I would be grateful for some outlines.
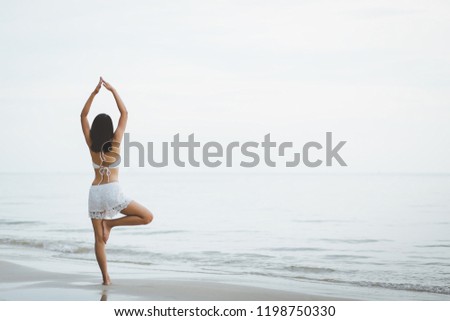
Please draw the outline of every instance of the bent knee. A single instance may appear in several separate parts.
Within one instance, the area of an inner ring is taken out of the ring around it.
[[[145,216],[144,219],[144,224],[148,224],[152,222],[153,218],[153,214],[149,211],[148,212]]]

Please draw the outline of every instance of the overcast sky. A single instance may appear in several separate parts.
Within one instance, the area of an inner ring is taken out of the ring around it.
[[[276,142],[291,141],[299,148],[310,140],[325,143],[325,132],[332,131],[334,139],[348,141],[340,154],[348,164],[348,168],[332,167],[334,172],[450,172],[450,43],[450,3],[446,1],[331,1],[312,0],[308,1],[226,1],[11,1],[3,3],[0,15],[0,106],[2,123],[0,130],[3,145],[0,166],[2,172],[41,171],[87,171],[91,165],[79,122],[80,111],[101,75],[117,88],[129,110],[128,131],[132,139],[142,143],[168,141],[177,133],[186,138],[192,132],[201,144],[210,141],[261,141],[268,132]],[[112,96],[102,88],[92,107],[90,118],[101,112],[109,112],[117,121],[118,113]],[[298,170],[312,172],[316,170],[303,167]]]

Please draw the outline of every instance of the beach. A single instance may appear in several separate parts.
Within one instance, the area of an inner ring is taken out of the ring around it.
[[[112,230],[107,246],[108,268],[113,284],[108,287],[101,286],[101,275],[95,258],[93,228],[87,213],[87,197],[91,176],[87,174],[2,174],[0,189],[0,251],[2,258],[0,281],[0,300],[100,300],[103,295],[106,300],[435,300],[449,300],[448,268],[450,264],[448,231],[450,204],[446,192],[450,187],[450,175],[307,175],[267,174],[191,174],[187,173],[139,174],[126,173],[121,183],[126,193],[149,208],[154,214],[154,221],[150,225],[122,227]],[[60,181],[71,181],[70,189],[60,189]]]
[[[197,280],[149,278],[144,279],[138,278],[121,278],[114,280],[113,284],[106,286],[100,284],[98,275],[73,274],[45,271],[5,261],[0,261],[0,300],[18,300],[85,301],[99,300],[104,301],[185,301],[195,300],[208,301],[319,301],[343,300],[339,298],[322,296],[241,285]]]

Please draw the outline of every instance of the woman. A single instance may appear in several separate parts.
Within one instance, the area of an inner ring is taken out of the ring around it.
[[[95,235],[95,253],[102,274],[104,286],[112,283],[107,270],[105,247],[112,228],[116,226],[149,224],[153,219],[152,213],[143,206],[124,195],[118,182],[118,166],[120,162],[120,146],[126,126],[128,115],[126,108],[116,90],[100,77],[100,81],[88,99],[81,113],[81,123],[86,142],[89,148],[95,173],[95,177],[89,192],[89,215],[91,219]],[[93,100],[103,86],[113,94],[121,115],[115,132],[111,118],[106,114],[98,114],[90,127],[87,117]],[[120,218],[112,219],[119,212],[126,215]]]

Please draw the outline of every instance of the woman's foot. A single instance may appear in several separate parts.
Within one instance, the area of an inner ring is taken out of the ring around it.
[[[109,285],[111,284],[111,280],[108,273],[107,272],[105,276],[105,274],[102,275],[103,279],[103,285]]]
[[[112,228],[108,225],[107,220],[103,220],[102,222],[103,232],[103,239],[105,244],[106,244],[109,238],[110,233],[111,229]]]

